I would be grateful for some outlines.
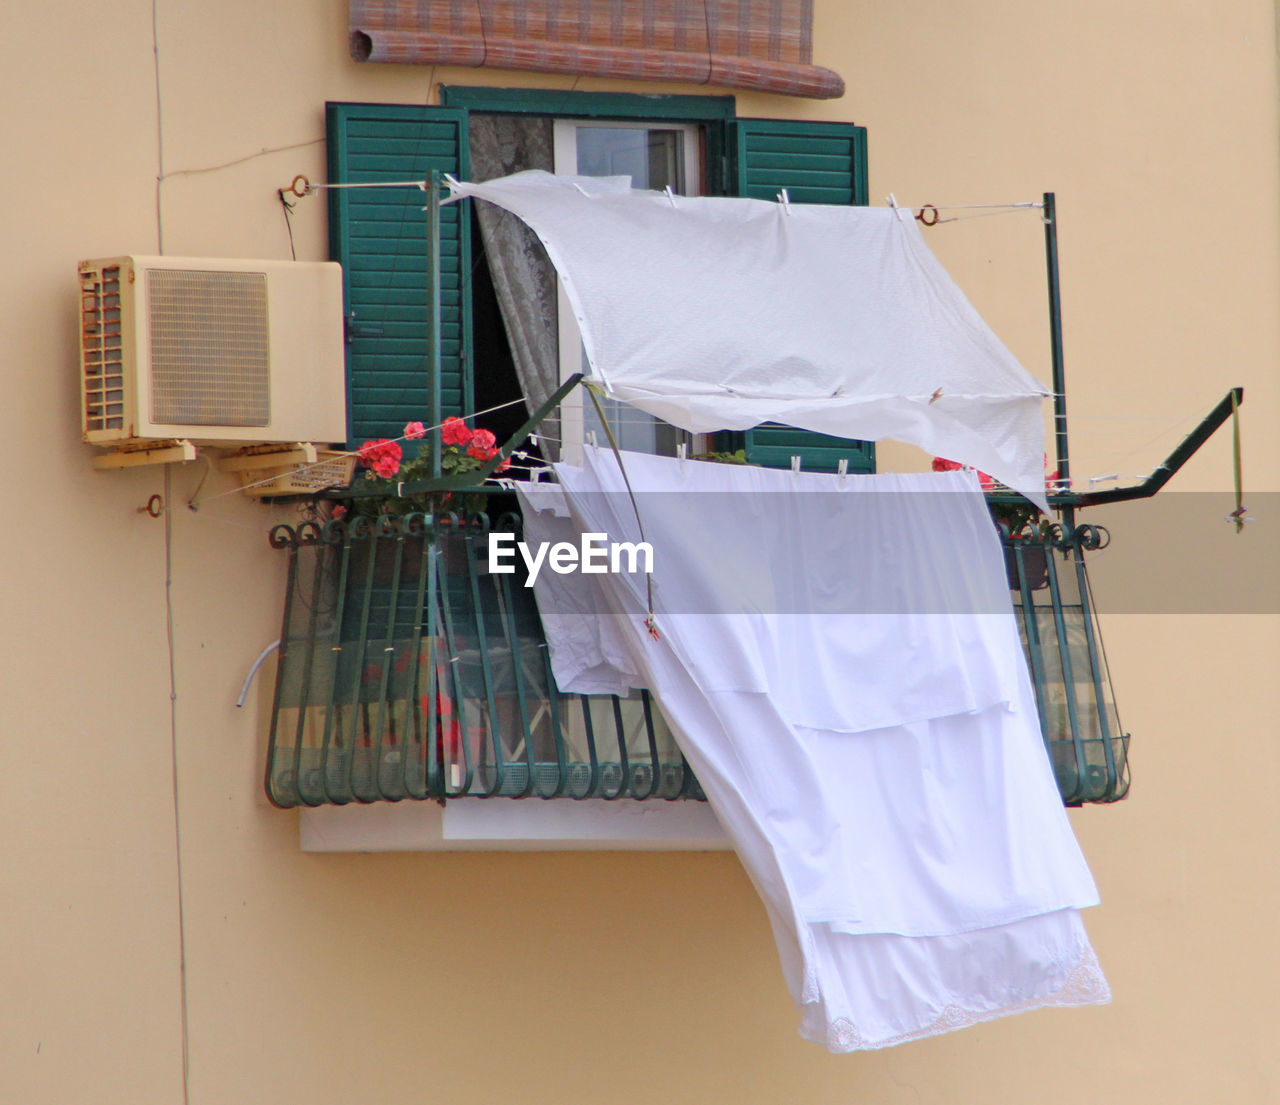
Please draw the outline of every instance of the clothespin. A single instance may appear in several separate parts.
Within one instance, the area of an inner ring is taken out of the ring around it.
[[[538,466],[530,469],[530,482],[536,483],[540,483],[545,470],[542,466]]]
[[[1114,481],[1119,479],[1119,473],[1113,473],[1107,475],[1091,476],[1088,481],[1091,488],[1097,485],[1098,483]]]
[[[840,485],[843,485],[847,479],[848,469],[848,459],[843,457],[838,460],[837,471]]]
[[[791,471],[798,474],[801,470],[801,465],[802,457],[793,455],[790,459],[791,461]]]
[[[687,458],[687,443],[683,442],[677,443],[677,457],[682,468]]]
[[[899,206],[895,194],[891,193],[886,198],[886,203],[895,213],[900,221],[903,215],[903,211]]]
[[[667,185],[664,189],[664,194],[668,199],[673,209],[676,207],[675,195],[671,186]]]
[[[529,441],[533,447],[538,447],[538,438],[536,433],[531,433],[529,436]]]
[[[789,191],[784,187],[778,194],[778,202],[780,203],[785,214],[790,215],[791,213],[789,197]]]
[[[595,430],[591,430],[586,432],[587,443],[593,448],[598,448],[597,437]]]
[[[1235,525],[1237,533],[1241,532],[1245,524],[1251,524],[1256,520],[1246,516],[1247,510],[1245,506],[1241,505],[1224,517],[1224,520]]]

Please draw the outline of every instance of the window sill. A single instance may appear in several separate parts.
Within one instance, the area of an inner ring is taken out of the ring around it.
[[[731,848],[711,809],[705,802],[680,801],[491,799],[461,798],[445,803],[412,801],[303,808],[300,814],[300,843],[302,852],[569,851],[573,850],[698,851],[725,851]]]

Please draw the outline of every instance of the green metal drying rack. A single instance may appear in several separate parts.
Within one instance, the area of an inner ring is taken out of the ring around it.
[[[1061,521],[1001,530],[1011,591],[1035,689],[1042,733],[1065,803],[1114,802],[1128,791],[1128,736],[1119,724],[1085,565],[1085,553],[1105,546],[1110,536],[1103,527],[1076,523],[1077,509],[1148,497],[1156,494],[1243,402],[1243,389],[1234,388],[1150,476],[1137,485],[1083,493],[1055,490],[1047,499]],[[439,283],[441,174],[432,172],[426,184],[428,347],[432,433],[436,435],[431,477],[398,485],[402,497],[435,492],[492,492],[486,481],[584,378],[580,373],[567,378],[481,468],[447,476],[441,471],[440,304]],[[1062,485],[1069,486],[1070,475],[1055,196],[1046,192],[1043,201],[1053,383],[1055,456]],[[449,787],[434,745],[425,753],[432,769],[416,787],[405,780],[364,793],[348,776],[340,794],[300,796],[302,802],[408,797],[448,797],[463,793],[513,793],[505,778],[497,733],[490,734],[497,770],[485,788],[472,789],[474,771],[469,759],[461,786]],[[557,727],[555,763],[519,765],[522,783],[514,793],[552,797],[597,795],[600,772],[593,740],[590,755],[590,787],[575,794],[566,789],[566,762]],[[618,703],[613,703],[623,781],[605,796],[645,797],[656,793],[659,770],[671,767],[659,762],[649,701],[644,702],[652,776],[639,786],[630,774]],[[453,636],[447,603],[420,602],[416,640]],[[695,797],[701,794],[684,766],[662,797]],[[409,529],[445,534],[452,524],[419,514]],[[358,485],[329,494],[345,500],[386,494],[385,490]],[[434,733],[441,720],[438,697],[433,689],[428,717],[419,721],[424,731]],[[334,540],[318,533],[281,537],[280,548]],[[1005,491],[988,497],[992,504],[1031,508],[1024,496]],[[435,568],[415,578],[417,591],[440,586]],[[377,697],[385,713],[390,680],[385,661]],[[534,775],[540,768],[551,770],[551,789],[535,788]],[[519,690],[520,724],[530,732],[525,691]],[[301,767],[302,723],[299,719],[294,768]],[[359,616],[359,636],[368,630],[370,614],[367,604]],[[484,686],[490,689],[492,677],[488,660],[482,657]],[[278,802],[280,789],[273,791],[269,765],[268,792]],[[491,716],[495,706],[492,689],[486,691]],[[398,585],[401,573],[399,553],[394,574]],[[479,652],[486,651],[482,626]],[[591,715],[582,699],[589,731]],[[350,534],[343,540],[350,554]]]
[[[1227,419],[1236,415],[1243,400],[1243,389],[1234,387],[1152,473],[1137,485],[1081,493],[1058,489],[1046,496],[1060,523],[1027,523],[1014,532],[1001,528],[1015,610],[1035,689],[1042,733],[1063,799],[1069,805],[1112,802],[1127,795],[1129,783],[1128,756],[1129,736],[1119,723],[1084,555],[1107,546],[1111,536],[1103,526],[1077,523],[1076,511],[1086,507],[1153,497]],[[1055,194],[1044,193],[1043,202],[1054,407],[1054,447],[1059,480],[1066,489],[1071,485],[1063,345]],[[1024,496],[1009,492],[988,496],[994,506],[1030,507]]]

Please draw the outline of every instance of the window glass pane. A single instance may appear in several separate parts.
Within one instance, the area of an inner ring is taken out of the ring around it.
[[[574,172],[587,176],[628,176],[636,189],[663,190],[669,186],[673,191],[684,194],[690,190],[684,155],[688,131],[681,128],[574,124]],[[624,403],[603,399],[601,404],[620,449],[675,456],[678,444],[690,441],[690,435]],[[595,433],[601,445],[607,438],[593,403],[583,408],[583,426],[587,433]],[[583,352],[580,363],[586,360]]]
[[[578,126],[577,131],[577,170],[580,175],[595,176],[630,176],[634,188],[662,190],[669,186],[676,191],[683,191],[684,182],[680,156],[683,134],[678,130]]]

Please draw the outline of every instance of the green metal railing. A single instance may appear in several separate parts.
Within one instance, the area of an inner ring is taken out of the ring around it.
[[[487,573],[487,518],[419,515],[278,527],[272,533],[272,544],[289,552],[289,578],[266,773],[267,795],[277,806],[494,796],[585,799],[703,799],[702,791],[646,691],[628,697],[565,695],[557,688],[532,593],[518,576]],[[515,530],[519,518],[506,515],[497,525]]]
[[[1104,548],[1110,536],[1102,526],[1028,525],[1014,533],[1001,531],[1016,617],[1036,695],[1041,730],[1063,800],[1068,805],[1111,802],[1123,798],[1129,789],[1128,752],[1129,737],[1120,725],[1085,564],[1085,552]]]
[[[647,691],[628,696],[563,694],[556,686],[536,605],[520,576],[487,573],[487,518],[417,515],[276,527],[271,543],[289,554],[289,577],[266,771],[266,793],[277,806],[477,797],[703,799],[702,790]],[[1010,588],[1036,694],[1041,730],[1063,799],[1068,804],[1117,801],[1128,790],[1127,737],[1119,723],[1084,564],[1084,552],[1104,546],[1107,532],[1098,527],[1028,527],[1003,537]],[[504,514],[496,526],[516,531],[519,517]]]

